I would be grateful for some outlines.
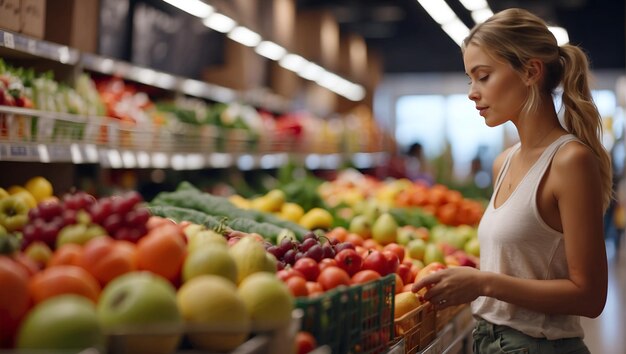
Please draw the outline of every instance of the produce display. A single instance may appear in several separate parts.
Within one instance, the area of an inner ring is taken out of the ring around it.
[[[308,210],[295,202],[294,195],[277,188],[251,199],[236,195],[227,198],[211,195],[184,181],[173,192],[162,192],[148,203],[136,192],[97,198],[81,191],[54,196],[53,186],[44,177],[34,177],[21,186],[10,186],[0,190],[0,280],[3,289],[0,301],[0,348],[37,349],[76,349],[90,347],[118,353],[171,353],[188,348],[226,352],[234,350],[256,334],[288,328],[294,307],[305,310],[300,333],[284,338],[284,346],[303,353],[319,345],[328,345],[336,352],[384,352],[395,337],[409,337],[413,326],[404,318],[435,312],[409,289],[417,279],[447,267],[477,266],[479,253],[475,225],[448,225],[426,208],[397,206],[398,197],[414,186],[406,181],[378,181],[363,177],[365,188],[358,190],[354,182],[341,202],[330,208],[326,202],[308,205]],[[318,185],[321,200],[328,196],[326,189],[346,183],[343,175],[336,180]],[[462,202],[452,199],[439,205]]]

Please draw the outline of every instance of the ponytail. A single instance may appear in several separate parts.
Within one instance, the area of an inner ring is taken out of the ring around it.
[[[562,100],[564,107],[564,118],[565,128],[588,146],[599,159],[602,184],[603,206],[605,211],[613,195],[612,184],[612,173],[610,157],[601,142],[602,130],[602,120],[599,112],[592,99],[588,80],[589,72],[588,60],[584,52],[578,47],[568,44],[559,48],[559,53],[563,67],[562,85],[563,89]]]

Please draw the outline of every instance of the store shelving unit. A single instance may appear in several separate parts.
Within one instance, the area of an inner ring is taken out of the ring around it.
[[[386,162],[386,152],[351,152],[313,153],[306,150],[306,143],[294,148],[293,143],[267,136],[256,144],[251,144],[247,137],[235,130],[221,131],[213,127],[199,127],[178,123],[168,127],[127,125],[107,117],[85,116],[4,106],[0,106],[0,121],[4,130],[0,131],[0,161],[89,163],[98,164],[105,168],[168,168],[184,170],[236,167],[242,170],[278,168],[292,159],[311,169],[335,169],[349,162],[358,168],[370,168]],[[32,38],[21,34],[0,30],[0,56],[11,59],[38,59],[66,66],[76,73],[87,71],[113,76],[169,91],[177,95],[184,95],[223,103],[241,102],[276,113],[289,112],[292,105],[289,101],[264,89],[243,92],[189,78],[177,76],[113,59],[82,52],[66,46]],[[225,140],[225,146],[216,149],[214,142],[219,139]],[[60,125],[66,134],[58,135]]]

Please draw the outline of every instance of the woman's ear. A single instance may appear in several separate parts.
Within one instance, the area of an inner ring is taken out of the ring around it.
[[[534,85],[541,80],[543,76],[544,66],[543,62],[537,59],[532,59],[527,63],[524,79],[524,83],[528,86]]]

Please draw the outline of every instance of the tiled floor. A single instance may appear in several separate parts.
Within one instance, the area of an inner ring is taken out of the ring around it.
[[[609,276],[608,295],[606,305],[602,314],[596,319],[583,318],[582,322],[585,332],[585,341],[592,354],[626,354],[626,246],[622,243],[620,250],[616,251],[612,243],[607,243],[607,250],[609,262]]]

